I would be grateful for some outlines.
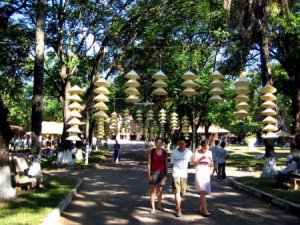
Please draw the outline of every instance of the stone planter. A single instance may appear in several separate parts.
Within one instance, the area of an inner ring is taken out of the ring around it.
[[[254,149],[254,144],[256,143],[257,139],[253,137],[248,137],[250,138],[246,138],[245,140],[248,146],[248,150],[251,151],[255,150]]]

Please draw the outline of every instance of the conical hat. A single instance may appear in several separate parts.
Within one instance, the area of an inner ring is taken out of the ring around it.
[[[185,80],[193,80],[197,78],[197,75],[196,75],[190,71],[188,71],[182,75],[181,78]]]
[[[110,92],[106,87],[102,86],[99,87],[94,90],[94,93],[107,95],[111,93]]]
[[[113,116],[117,117],[118,114],[115,112],[114,112],[110,115]]]
[[[244,117],[250,115],[248,114],[250,113],[245,110],[240,110],[236,112],[234,112],[234,114],[235,116],[240,117]]]
[[[270,131],[277,131],[278,129],[275,125],[271,124],[266,125],[262,130],[265,132]]]
[[[247,96],[243,94],[240,94],[233,99],[240,102],[246,102],[250,101],[250,98]]]
[[[268,84],[266,85],[262,88],[260,90],[261,93],[266,93],[264,94],[269,93],[274,93],[278,90],[272,86]]]
[[[81,133],[81,132],[78,127],[78,125],[74,125],[72,126],[68,129],[66,130],[67,132],[76,133]]]
[[[99,102],[92,107],[100,110],[108,110],[108,108],[104,102]]]
[[[140,83],[137,81],[133,79],[128,80],[125,84],[125,86],[130,87],[140,87]]]
[[[95,96],[93,100],[95,101],[99,101],[100,103],[100,101],[105,102],[109,102],[109,100],[107,96],[103,94],[100,94],[96,96],[96,98]]]
[[[273,116],[277,115],[277,112],[274,110],[270,108],[268,108],[264,110],[261,114],[261,115],[268,116]]]
[[[180,93],[183,95],[187,96],[191,96],[196,94],[196,91],[192,88],[186,88]]]
[[[242,86],[238,86],[237,88],[236,86],[235,92],[234,90],[235,94],[246,94],[250,93],[250,90],[246,87]]]
[[[223,99],[219,96],[221,95],[212,95],[209,99],[210,102],[223,102]]]
[[[102,118],[106,118],[109,116],[102,110],[101,110],[97,112],[93,115],[93,117]]]
[[[209,90],[209,94],[212,95],[220,95],[224,93],[224,91],[220,88],[218,87],[214,87],[210,92]]]
[[[68,107],[68,109],[72,110],[75,109],[82,110],[83,107],[78,103],[76,102],[71,103]]]
[[[75,117],[74,117],[66,123],[69,125],[82,125],[82,122],[78,119]]]
[[[241,77],[235,82],[237,83],[233,84],[237,87],[239,87],[243,86],[244,87],[248,87],[250,83],[248,80],[248,79]]]
[[[236,109],[241,110],[249,109],[251,107],[248,103],[244,102],[241,102],[235,106]]]
[[[185,81],[180,85],[187,88],[189,88],[187,87],[193,88],[198,86],[198,84],[197,84],[191,80],[187,80]]]
[[[209,79],[214,79],[212,80],[217,79],[223,79],[224,77],[219,71],[215,70],[210,76],[209,74]]]
[[[266,101],[260,105],[262,106],[260,107],[265,108],[276,108],[277,107],[275,103],[271,101]]]
[[[73,117],[82,118],[82,116],[77,110],[73,110],[69,112],[68,116]]]
[[[263,124],[276,123],[277,123],[277,121],[274,117],[270,116],[267,116],[262,122]]]
[[[267,93],[261,96],[261,100],[266,101],[273,101],[277,100],[277,97],[271,93]]]
[[[140,76],[133,70],[132,70],[126,74],[125,77],[125,78],[130,79],[136,79],[134,80],[139,79],[140,79]]]
[[[74,94],[67,97],[67,99],[71,101],[82,102],[83,101],[79,95],[78,94]]]
[[[128,87],[130,88],[125,89],[124,93],[128,94],[129,95],[139,95],[140,93],[137,88],[133,87]]]
[[[168,95],[168,93],[162,88],[156,88],[152,93],[153,95],[162,96]]]
[[[82,94],[83,92],[83,90],[79,87],[76,85],[74,85],[74,86],[70,88],[69,93],[72,94]]]
[[[272,132],[273,131],[268,131],[267,134],[261,136],[265,139],[274,139],[278,137],[277,134]]]
[[[167,83],[162,80],[158,80],[156,81],[151,85],[154,87],[163,88],[168,86]]]
[[[175,112],[174,112],[170,115],[174,116],[178,116],[179,115]]]
[[[223,82],[218,79],[214,79],[209,85],[212,87],[221,87],[225,84],[221,83]]]
[[[140,102],[140,98],[139,100],[138,96],[134,95],[131,95],[125,99],[125,102],[130,103],[135,103]]]
[[[68,138],[67,136],[66,140],[75,141],[81,141],[81,140],[77,134],[73,134],[73,132]]]
[[[96,81],[94,83],[95,86],[100,86],[109,87],[110,85],[110,83],[106,80],[103,78],[101,78]]]
[[[161,70],[157,72],[152,76],[153,79],[162,80],[167,79],[167,77]]]

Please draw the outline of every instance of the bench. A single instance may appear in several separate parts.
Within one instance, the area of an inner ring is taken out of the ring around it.
[[[28,173],[30,167],[28,159],[25,157],[13,157],[13,162],[14,178],[17,192],[18,191],[25,187],[27,191],[28,190],[39,186],[42,181],[42,176],[29,176]]]
[[[288,187],[294,188],[292,189],[294,190],[299,190],[300,178],[300,176],[295,177],[293,176],[294,177],[289,177],[287,182],[286,182]]]

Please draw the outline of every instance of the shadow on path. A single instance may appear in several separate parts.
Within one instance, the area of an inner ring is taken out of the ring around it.
[[[111,156],[101,168],[84,170],[71,171],[70,173],[83,179],[83,183],[82,188],[61,216],[56,225],[85,224],[89,225],[112,224],[188,224],[200,224],[244,225],[257,224],[300,224],[300,219],[253,196],[230,187],[230,180],[219,183],[212,181],[212,192],[207,199],[209,209],[212,214],[210,218],[205,218],[197,214],[199,196],[194,190],[194,171],[190,169],[188,192],[183,201],[184,215],[180,218],[174,217],[174,197],[171,191],[171,181],[168,182],[164,189],[163,206],[166,210],[166,212],[157,211],[156,215],[150,215],[149,188],[146,172],[146,158],[147,152],[143,145],[134,144],[136,145],[121,145],[121,156],[120,161],[117,165],[112,160],[112,151]],[[235,176],[235,172],[231,172],[228,177]]]

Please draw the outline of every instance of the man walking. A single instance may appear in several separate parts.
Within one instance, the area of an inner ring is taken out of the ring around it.
[[[186,141],[183,137],[178,140],[178,147],[173,150],[171,154],[171,164],[173,164],[172,181],[172,190],[175,196],[176,210],[176,217],[182,217],[181,200],[182,195],[186,193],[187,186],[188,168],[188,164],[193,161],[193,155],[192,151],[188,148],[186,148]]]
[[[218,149],[216,156],[217,156],[218,169],[218,173],[217,181],[225,180],[226,178],[226,174],[225,170],[226,160],[228,157],[229,156],[227,151],[225,149],[226,144],[227,143],[223,142],[219,145],[222,147]]]
[[[212,178],[215,172],[217,176],[218,172],[218,167],[217,156],[216,156],[218,151],[220,147],[219,146],[220,142],[219,140],[215,140],[215,144],[211,149],[213,160],[214,167],[212,172],[212,176],[211,174]]]

